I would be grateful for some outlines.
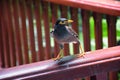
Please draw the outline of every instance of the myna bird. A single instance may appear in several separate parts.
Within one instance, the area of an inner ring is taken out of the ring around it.
[[[56,41],[59,45],[60,49],[60,51],[56,58],[53,60],[58,60],[62,58],[63,56],[63,52],[64,44],[65,44],[68,43],[66,44],[71,43],[78,43],[81,51],[81,54],[78,55],[78,57],[85,55],[85,54],[82,48],[77,34],[72,28],[73,27],[71,27],[67,25],[73,22],[73,20],[69,20],[65,18],[61,18],[57,20],[54,26],[54,29],[50,32],[52,36]]]

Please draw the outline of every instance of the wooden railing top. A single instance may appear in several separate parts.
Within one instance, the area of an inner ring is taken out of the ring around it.
[[[90,10],[101,13],[112,15],[120,16],[120,1],[114,0],[44,0],[46,1],[55,3],[64,5],[69,6],[80,8]]]
[[[15,67],[4,69],[0,70],[0,79],[4,80],[21,79],[34,80],[38,78],[38,79],[43,80],[65,80],[72,80],[70,79],[75,78],[89,76],[94,75],[102,72],[106,72],[111,71],[120,70],[120,46],[116,46],[118,47],[112,47],[107,49],[103,49],[90,52],[87,52],[85,56],[80,58],[75,58],[74,60],[66,62],[67,63],[62,64],[58,64],[59,61],[48,60],[34,63],[29,64]]]

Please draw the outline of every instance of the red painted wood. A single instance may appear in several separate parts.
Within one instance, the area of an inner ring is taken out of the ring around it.
[[[107,18],[108,28],[108,46],[111,47],[116,45],[116,18],[117,20],[116,16],[109,16],[108,14]]]
[[[4,64],[3,49],[3,46],[2,37],[3,39],[2,34],[2,12],[3,14],[2,9],[2,1],[0,4],[0,13],[1,11],[0,16],[0,38],[1,36],[0,41],[0,46],[1,44],[0,49],[0,54],[1,58],[0,56],[1,62],[0,63],[1,63],[0,67],[2,68]]]
[[[67,15],[67,10],[68,12],[67,6],[60,6],[61,13],[61,17],[65,18],[69,17]],[[67,55],[69,55],[69,44],[65,44],[64,47],[64,53],[65,57]]]
[[[105,73],[101,73],[96,76],[96,80],[109,80],[108,73],[106,71]]]
[[[118,19],[114,16],[109,16],[108,14],[107,18],[108,28],[108,46],[111,47],[116,45],[116,19]],[[110,80],[118,80],[117,73],[118,72],[110,72],[109,75]]]
[[[3,58],[2,57],[3,53],[2,40],[2,30],[1,32],[2,28],[1,30],[2,22],[2,3],[0,3],[0,13],[1,11],[0,16],[0,46],[1,44],[0,49],[0,70],[2,68],[3,62]]]
[[[8,39],[9,44],[8,42],[9,46],[9,50],[10,54],[9,56],[10,60],[10,67],[15,66],[16,66],[16,61],[15,48],[14,34],[12,23],[12,16],[11,12],[12,14],[10,6],[11,6],[11,5],[10,1],[7,1],[5,0],[5,4],[6,8],[5,6],[6,14],[6,19],[7,25],[6,26],[8,31],[8,35],[9,41]]]
[[[85,52],[86,51],[90,51],[91,50],[90,41],[90,28],[89,24],[90,12],[85,10],[81,10],[82,22],[82,29],[83,33],[84,47]],[[89,80],[94,78],[89,77],[86,77],[85,80]]]
[[[34,40],[35,36],[34,38],[34,31],[33,20],[33,16],[32,12],[33,14],[32,9],[32,0],[26,0],[26,9],[28,21],[30,23],[28,23],[29,37],[30,48],[31,54],[32,62],[36,62],[37,60],[37,58],[35,48],[35,38]]]
[[[2,67],[2,46],[0,46],[0,70]],[[1,38],[0,41],[0,45],[2,45],[1,42]],[[2,37],[1,34],[0,32],[0,37]],[[0,27],[0,29],[1,29],[1,28]]]
[[[40,8],[41,5],[39,0],[36,0],[34,3],[34,13],[36,21],[37,34],[38,42],[38,54],[37,52],[38,56],[38,59],[39,61],[44,60],[44,50],[43,46],[42,42],[43,44],[42,40],[43,42],[42,37],[42,30],[41,21]]]
[[[21,42],[20,33],[20,29],[19,24],[20,26],[19,21],[19,16],[18,5],[17,1],[13,0],[12,2],[13,14],[13,18],[14,22],[13,25],[14,29],[15,33],[14,31],[15,38],[15,42],[16,54],[16,59],[18,63],[18,65],[24,64],[23,63],[23,59],[22,55],[23,57],[22,51]]]
[[[95,39],[96,49],[101,49],[103,47],[102,38],[102,14],[97,13],[93,13],[95,24],[94,29],[95,35]]]
[[[66,1],[62,0],[59,1],[55,0],[43,0],[45,1],[52,2],[58,4],[60,4],[73,7],[80,8],[88,10],[97,12],[102,13],[113,15],[117,15],[116,16],[120,15],[120,2],[115,0],[64,0]]]
[[[44,22],[45,36],[45,41],[46,45],[45,50],[45,57],[44,55],[45,59],[50,59],[51,57],[51,53],[50,40],[50,33],[49,22],[48,9],[48,3],[46,2],[45,1],[42,5],[42,10],[43,14],[42,12]]]
[[[82,21],[82,27],[83,33],[84,47],[85,52],[86,51],[90,51],[91,47],[90,46],[90,29],[89,22],[90,12],[85,10],[83,10],[81,11]]]
[[[20,24],[21,30],[21,38],[22,42],[23,52],[22,50],[24,60],[24,64],[26,64],[30,62],[29,60],[28,47],[28,39],[27,32],[26,21],[26,17],[25,12],[26,14],[25,9],[26,11],[25,6],[25,1],[23,0],[19,0],[19,5],[18,3],[19,7],[19,10],[20,14],[19,12],[21,20],[21,26]]]
[[[49,60],[38,62],[30,64],[19,66],[2,70],[0,72],[0,79],[18,79],[26,79],[33,80],[37,79],[44,80],[59,80],[59,79],[63,80],[67,80],[79,77],[83,77],[97,74],[105,72],[113,71],[117,71],[120,70],[120,52],[120,46],[116,46],[118,47],[113,47],[111,48],[98,50],[90,52],[86,52],[91,54],[86,54],[84,58],[81,57],[74,60],[68,62],[64,64],[60,65],[57,64],[57,61]]]
[[[3,56],[2,54],[4,61],[3,59],[4,63],[3,67],[8,68],[6,67],[10,67],[10,59],[9,55],[10,57],[9,52],[9,47],[8,43],[9,45],[8,40],[9,42],[8,34],[7,25],[8,27],[7,20],[7,16],[6,18],[7,12],[5,2],[6,1],[2,1],[2,8],[3,6],[2,11],[2,17],[1,15],[2,20],[2,24],[1,28],[2,32],[2,43],[3,47],[2,45],[3,49]]]
[[[71,8],[73,7],[70,8],[71,12],[71,19],[75,22],[72,23],[72,27],[77,34],[79,35],[79,31],[78,20],[78,9],[76,8]],[[78,44],[74,44],[74,54],[78,54],[79,52],[79,45]]]
[[[58,5],[54,4],[51,4],[51,8],[52,18],[52,26],[54,27],[56,20],[57,22],[58,16]],[[56,57],[58,55],[59,51],[59,46],[57,42],[55,40],[54,42],[54,57]]]
[[[95,39],[96,49],[102,49],[103,48],[102,37],[102,14],[97,13],[93,13],[94,20],[95,22],[95,27],[94,25],[95,29],[94,27],[95,35]],[[97,80],[108,80],[108,73],[101,73],[103,74],[99,74],[95,76]]]

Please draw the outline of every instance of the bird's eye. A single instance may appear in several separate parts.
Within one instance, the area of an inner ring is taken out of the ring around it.
[[[59,25],[60,24],[65,24],[65,21],[60,21]]]

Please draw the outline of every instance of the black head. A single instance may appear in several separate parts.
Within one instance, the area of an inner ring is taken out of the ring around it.
[[[74,20],[69,20],[65,18],[59,18],[56,22],[55,26],[56,25],[67,25],[68,23],[72,23],[73,21]]]

